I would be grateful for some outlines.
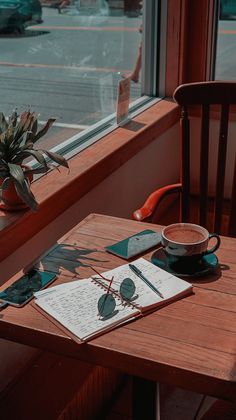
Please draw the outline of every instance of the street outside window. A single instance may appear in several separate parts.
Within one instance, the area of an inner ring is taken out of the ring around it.
[[[3,0],[0,5],[0,78],[1,111],[9,115],[14,108],[19,112],[29,109],[39,115],[39,120],[42,124],[50,117],[55,117],[56,121],[44,141],[47,148],[56,146],[68,139],[73,138],[111,115],[116,110],[117,88],[120,78],[131,76],[131,102],[141,98],[141,53],[143,6],[141,1],[118,0]]]
[[[236,14],[236,0],[221,0],[220,5],[218,26],[217,41],[216,57],[215,68],[215,80],[235,80],[236,78]]]

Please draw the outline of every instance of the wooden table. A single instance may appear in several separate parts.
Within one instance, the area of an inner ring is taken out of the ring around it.
[[[200,279],[189,279],[194,285],[194,294],[160,309],[153,313],[103,335],[85,344],[78,345],[51,322],[37,311],[29,304],[20,309],[9,307],[0,312],[0,337],[15,341],[103,366],[117,368],[126,373],[153,381],[157,381],[181,387],[189,390],[236,402],[236,396],[236,239],[222,237],[222,244],[217,253],[221,267],[218,271]],[[61,242],[71,245],[66,247],[59,244],[42,260],[45,269],[61,272],[57,282],[70,281],[73,277],[83,278],[92,275],[91,265],[102,272],[125,263],[125,261],[104,251],[105,246],[148,227],[159,232],[160,226],[100,215],[91,214],[63,238]],[[144,256],[149,260],[153,251]]]

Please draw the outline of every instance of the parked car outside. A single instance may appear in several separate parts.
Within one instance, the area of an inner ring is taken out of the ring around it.
[[[30,25],[42,23],[42,7],[39,0],[0,0],[0,31],[18,31],[19,33],[23,33],[26,27]]]
[[[122,15],[123,14],[129,17],[136,17],[140,16],[142,7],[142,0],[105,0],[108,4],[110,11],[111,15],[117,11],[122,11]]]
[[[220,19],[236,19],[236,0],[221,0],[220,5]]]

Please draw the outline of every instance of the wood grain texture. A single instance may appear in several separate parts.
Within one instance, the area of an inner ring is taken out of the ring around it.
[[[236,250],[236,239],[222,237],[222,244],[217,253],[221,266],[217,272],[200,279],[191,279],[194,285],[194,294],[160,309],[151,314],[101,336],[83,345],[76,344],[66,334],[29,304],[20,309],[8,307],[0,313],[0,335],[5,338],[27,344],[94,364],[117,369],[126,373],[169,384],[236,402],[236,367],[235,363],[236,347],[236,270],[235,254]],[[72,252],[57,245],[44,260],[53,265],[61,264],[63,274],[59,275],[57,282],[67,281],[89,276],[93,273],[90,267],[92,265],[102,271],[121,265],[125,262],[120,258],[104,252],[104,246],[147,228],[159,231],[161,227],[157,225],[143,224],[134,221],[99,215],[90,215],[63,238],[63,242],[72,245]],[[144,256],[150,260],[152,251]]]
[[[183,0],[169,0],[168,3],[167,36],[166,67],[166,76],[165,78],[166,82],[165,91],[168,96],[172,96],[173,92],[180,83],[179,76],[179,68],[182,63],[181,56],[181,30],[182,16],[181,11]]]
[[[100,412],[109,400],[121,381],[121,373],[116,371],[92,365],[70,358],[63,357],[52,353],[42,352],[35,361],[13,385],[5,394],[0,396],[0,402],[1,418],[5,420],[16,419],[33,420],[52,420],[56,419],[65,420],[74,419],[78,420],[91,419],[99,417]]]
[[[193,1],[186,1],[185,22],[185,27],[184,36],[185,40],[184,61],[183,65],[184,73],[183,83],[206,80],[210,80],[210,70],[209,66],[211,61],[212,45],[214,34],[214,23],[215,4],[214,0],[202,0],[197,2]]]

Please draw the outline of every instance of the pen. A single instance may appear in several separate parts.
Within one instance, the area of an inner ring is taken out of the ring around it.
[[[164,299],[164,297],[160,291],[150,282],[136,266],[132,264],[129,264],[130,269],[140,278],[155,292],[163,299]]]

